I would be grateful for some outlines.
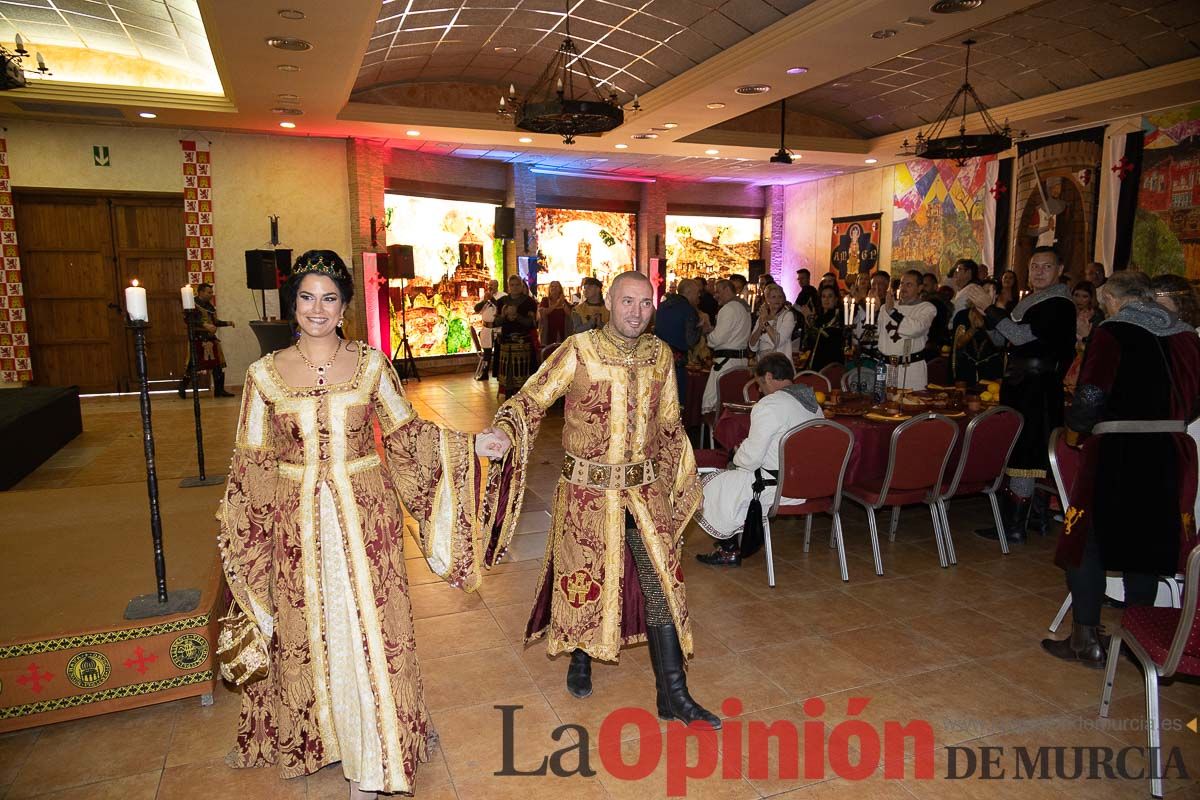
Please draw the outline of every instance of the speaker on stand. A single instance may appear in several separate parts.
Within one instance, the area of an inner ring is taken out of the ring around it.
[[[261,297],[262,318],[265,319],[266,299],[266,289],[274,290],[278,288],[275,254],[274,250],[245,250],[246,282],[247,288],[260,291]]]
[[[392,356],[393,364],[402,383],[407,381],[411,376],[420,382],[420,378],[407,335],[407,323],[406,319],[407,299],[405,295],[406,281],[415,278],[415,265],[413,247],[409,245],[389,245],[387,249],[388,255],[386,260],[385,277],[401,279],[402,336]]]

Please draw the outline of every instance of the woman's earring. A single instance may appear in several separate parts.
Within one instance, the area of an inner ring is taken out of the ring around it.
[[[344,318],[340,319],[337,324],[337,328],[342,328],[344,322]]]

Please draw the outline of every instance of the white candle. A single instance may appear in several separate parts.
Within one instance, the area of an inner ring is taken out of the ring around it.
[[[483,301],[485,294],[485,289],[481,286],[478,291],[479,299]]]
[[[191,310],[195,309],[195,295],[191,285],[186,285],[181,288],[181,297],[184,310]]]
[[[39,51],[36,55],[36,61],[38,65],[39,70],[46,70],[46,63],[42,54]]]
[[[18,52],[24,49],[23,46],[23,38],[18,32],[15,36],[15,48]]]
[[[875,316],[876,300],[873,296],[866,299],[866,314],[867,318],[864,324],[871,325],[875,324]]]
[[[850,296],[844,297],[844,324],[848,326],[851,325],[853,308],[853,300]]]
[[[126,310],[131,320],[138,321],[148,321],[148,311],[146,290],[138,285],[138,281],[135,279],[130,287],[125,289]]]

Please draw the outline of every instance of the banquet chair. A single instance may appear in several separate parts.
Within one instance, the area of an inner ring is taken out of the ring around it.
[[[996,493],[1002,484],[1009,459],[1023,426],[1023,416],[1011,407],[997,405],[973,418],[967,425],[963,440],[961,456],[952,477],[943,483],[937,501],[948,558],[951,564],[957,564],[945,501],[953,498],[982,493],[988,497],[997,529],[1002,531],[1003,525]],[[1008,555],[1009,549],[1005,537],[1000,536],[1000,545],[1003,553]]]
[[[707,442],[710,447],[716,447],[713,432],[715,428],[716,420],[727,403],[743,404],[745,383],[754,379],[753,372],[748,368],[736,368],[720,375],[718,382],[718,408],[714,413],[706,414],[701,433],[701,445],[705,443],[707,433]]]
[[[832,517],[832,537],[837,550],[841,579],[848,582],[848,574],[840,512],[843,483],[854,442],[853,431],[840,424],[826,419],[815,419],[798,425],[784,434],[779,444],[779,474],[777,490],[764,524],[764,540],[769,586],[775,586],[770,520],[779,516],[805,516],[804,552],[809,552],[813,513],[828,512]],[[821,453],[821,458],[813,458],[812,453]]]
[[[819,372],[826,377],[829,382],[831,388],[835,387],[841,388],[842,378],[846,370],[844,364],[836,362],[824,366]]]
[[[1152,760],[1149,771],[1152,797],[1162,798],[1163,794],[1159,700],[1158,696],[1159,680],[1177,675],[1200,676],[1200,629],[1196,624],[1197,603],[1200,598],[1200,547],[1193,547],[1187,559],[1184,583],[1186,587],[1181,607],[1131,607],[1125,611],[1109,645],[1104,684],[1099,712],[1100,717],[1108,717],[1117,666],[1123,644],[1132,652],[1144,672],[1148,751]]]
[[[938,355],[927,362],[927,383],[942,386],[950,386],[952,382],[950,359],[945,356]]]
[[[818,372],[810,370],[805,370],[798,373],[793,380],[794,384],[806,385],[817,391],[828,393],[831,389],[830,379],[824,375]]]
[[[752,404],[760,400],[763,396],[756,379],[752,379],[745,384],[743,388],[743,399],[746,404]]]
[[[935,505],[945,471],[958,434],[958,426],[945,416],[932,413],[924,413],[903,422],[891,434],[886,472],[882,479],[874,479],[844,487],[845,497],[863,506],[867,513],[876,574],[883,575],[875,511],[886,506],[892,506],[894,519],[898,514],[899,507],[907,504],[924,503],[929,507],[940,564],[944,569],[948,564],[939,518]]]
[[[865,394],[873,393],[875,384],[875,368],[866,366],[860,365],[845,371],[841,379],[841,391]]]
[[[1082,451],[1066,444],[1065,428],[1059,427],[1052,432],[1048,445],[1051,470],[1064,513],[1071,505],[1071,493],[1082,464]],[[1182,576],[1160,576],[1155,607],[1180,608],[1182,590],[1181,586]],[[1120,573],[1106,576],[1105,596],[1118,603],[1124,600],[1124,581]],[[1050,632],[1056,632],[1072,605],[1072,596],[1069,592],[1049,628]]]

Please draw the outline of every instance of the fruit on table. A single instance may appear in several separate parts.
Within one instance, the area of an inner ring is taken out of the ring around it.
[[[816,391],[815,394],[816,399],[819,404],[824,404],[826,401],[826,394],[820,391]]]

